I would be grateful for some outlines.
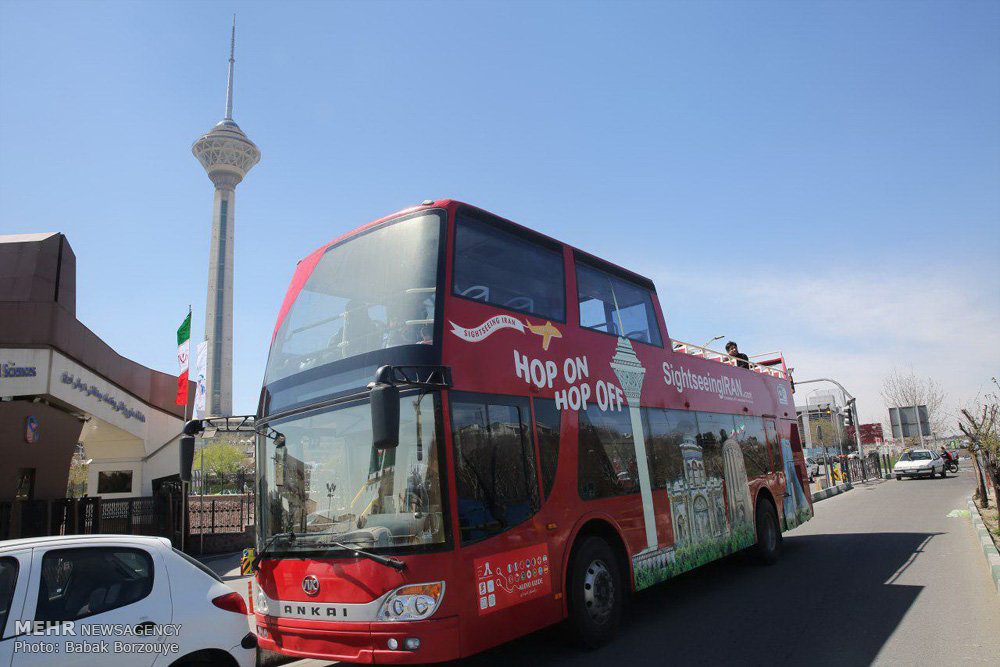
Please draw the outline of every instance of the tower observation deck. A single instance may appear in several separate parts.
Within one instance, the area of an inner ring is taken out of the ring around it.
[[[207,290],[205,338],[208,342],[206,374],[206,416],[230,415],[232,411],[233,303],[235,204],[235,188],[260,160],[261,152],[232,119],[235,39],[235,15],[232,29],[225,116],[218,124],[193,143],[192,152],[202,165],[215,187]]]

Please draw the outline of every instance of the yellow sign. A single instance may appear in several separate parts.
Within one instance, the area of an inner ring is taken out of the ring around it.
[[[542,344],[543,350],[548,350],[552,338],[562,338],[561,332],[549,321],[546,321],[544,325],[532,325],[526,317],[525,322],[526,327],[533,333],[542,336],[543,339]]]
[[[254,549],[249,548],[243,550],[240,562],[240,570],[242,576],[248,576],[253,574],[253,561],[255,556]]]

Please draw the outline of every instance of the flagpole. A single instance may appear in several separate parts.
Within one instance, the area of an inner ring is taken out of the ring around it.
[[[189,342],[188,362],[189,371],[188,390],[185,396],[184,413],[184,426],[189,419],[190,394],[189,390],[190,382],[190,344]],[[189,318],[192,313],[192,308],[189,303]],[[189,334],[189,340],[190,342],[190,332]]]
[[[188,495],[189,483],[181,481],[181,517],[180,544],[182,553],[185,549],[186,543],[186,534],[189,529],[189,523],[186,519],[188,515],[189,506]],[[183,415],[182,432],[188,420],[189,414],[190,395],[189,391],[190,381],[189,381],[185,399]],[[187,317],[188,327],[188,341],[190,341],[190,319],[192,314],[192,307],[189,303],[189,313]],[[188,344],[188,373],[190,378],[190,342]]]

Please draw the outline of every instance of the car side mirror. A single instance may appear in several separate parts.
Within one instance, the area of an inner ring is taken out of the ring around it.
[[[397,447],[399,443],[400,415],[400,400],[398,387],[392,384],[378,382],[371,388],[370,401],[371,417],[372,421],[373,447],[379,450],[389,449]]]

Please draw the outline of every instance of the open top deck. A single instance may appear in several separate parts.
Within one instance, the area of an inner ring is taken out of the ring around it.
[[[749,369],[756,372],[782,379],[788,379],[788,373],[782,351],[771,352],[749,356]],[[719,352],[708,348],[675,340],[671,340],[673,351],[718,362],[736,367],[739,360],[723,352]]]

